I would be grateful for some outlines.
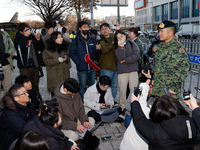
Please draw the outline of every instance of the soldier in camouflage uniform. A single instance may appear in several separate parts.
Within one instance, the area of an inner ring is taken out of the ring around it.
[[[175,34],[176,28],[174,23],[170,21],[163,21],[159,26],[159,32],[160,40],[165,42],[160,43],[156,51],[155,56],[155,66],[154,83],[152,95],[156,96],[160,96],[165,95],[168,93],[175,98],[179,99],[181,92],[181,86],[188,74],[190,65],[189,63],[188,56],[187,52],[184,46],[179,42],[175,36]],[[166,90],[163,89],[166,88]]]

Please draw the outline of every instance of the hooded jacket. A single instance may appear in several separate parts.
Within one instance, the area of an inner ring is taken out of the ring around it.
[[[26,67],[32,68],[39,67],[39,63],[38,60],[39,58],[38,51],[43,51],[45,47],[43,42],[41,38],[38,42],[35,37],[36,36],[31,35],[28,37],[25,36],[18,31],[14,40],[14,44],[15,48],[17,51],[17,62],[18,68],[28,68]],[[31,39],[30,52],[29,57],[28,54],[28,48],[27,44]],[[19,52],[18,46],[20,46],[20,48],[22,56],[23,63],[22,63]],[[32,62],[27,63],[27,62],[29,59],[29,58],[33,58],[32,60],[30,59],[30,61]]]
[[[132,41],[128,38],[126,41],[126,43],[123,49],[122,49],[119,47],[116,48],[115,51],[116,56],[118,61],[117,62],[117,70],[118,74],[128,73],[136,71],[138,71],[138,61],[140,57],[140,52],[138,48],[138,47],[135,42]],[[125,60],[125,62],[123,63],[119,63],[122,61]]]
[[[25,132],[31,130],[35,131],[43,135],[48,142],[49,146],[49,150],[70,150],[72,145],[73,145],[72,142],[68,141],[68,138],[64,135],[65,134],[58,129],[59,128],[55,128],[52,126],[48,125],[44,123],[37,117],[36,119],[30,122],[25,126],[23,131]]]
[[[89,120],[85,112],[81,97],[80,98],[79,92],[77,93],[73,96],[70,94],[66,94],[64,93],[63,88],[64,81],[60,81],[57,85],[54,94],[54,98],[56,98],[59,104],[58,108],[60,113],[61,113],[62,119],[62,129],[65,130],[71,130],[76,131],[77,129],[77,123],[78,119],[80,120],[81,124],[86,121],[88,122]],[[62,90],[63,92],[61,92]]]
[[[24,106],[20,104],[15,101],[11,100],[9,100],[4,107],[4,108],[0,117],[0,149],[3,150],[7,150],[13,141],[19,137],[23,132],[23,129],[26,124],[31,120],[37,116],[37,113],[33,110],[34,106],[31,102],[29,102]]]
[[[85,38],[81,35],[80,31],[78,31],[75,39],[72,40],[69,50],[69,54],[71,58],[75,63],[77,68],[77,71],[84,71],[93,70],[93,69],[85,60],[85,56],[86,54],[90,54],[90,58],[91,57],[97,60],[98,56],[99,55],[101,51],[96,49],[97,42],[94,37],[91,33],[88,34],[87,39],[83,39]]]
[[[173,118],[169,120],[165,120],[159,123],[155,123],[150,120],[147,119],[141,109],[141,107],[138,101],[135,101],[131,103],[132,110],[131,108],[131,115],[133,119],[136,128],[139,133],[148,141],[149,141],[149,150],[190,150],[196,143],[200,141],[199,135],[198,137],[199,132],[193,119],[190,117],[186,115],[181,115]]]
[[[70,59],[68,49],[69,44],[67,41],[63,40],[63,42],[60,46],[60,49],[58,45],[59,44],[53,43],[50,40],[50,39],[46,41],[46,48],[43,53],[43,60],[46,65],[47,75],[47,88],[49,92],[54,92],[56,86],[59,81],[65,80],[70,77],[69,72],[70,67],[69,69],[68,63],[70,62]],[[60,57],[64,57],[65,54],[67,56],[67,60],[63,62],[59,62],[58,59]],[[59,57],[59,53],[60,51],[60,55]]]

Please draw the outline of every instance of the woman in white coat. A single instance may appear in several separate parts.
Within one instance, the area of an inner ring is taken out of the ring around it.
[[[106,76],[101,76],[98,82],[91,86],[87,89],[84,95],[84,101],[85,111],[88,116],[88,117],[92,117],[96,120],[94,121],[101,121],[101,116],[95,111],[99,111],[104,108],[112,108],[114,104],[114,100],[112,96],[111,87],[110,89],[111,81],[110,77]],[[120,109],[119,107],[118,112],[121,113],[121,108]],[[121,121],[123,121],[122,119]]]
[[[140,134],[136,129],[134,125],[132,118],[131,121],[125,133],[124,132],[124,136],[120,145],[120,150],[148,150],[148,141],[141,135]],[[142,83],[140,84],[140,88],[142,91],[139,102],[143,111],[147,118],[149,118],[149,115],[150,109],[151,108],[147,107],[147,98],[149,90],[149,85],[151,81],[151,76],[149,71],[148,70],[148,74],[145,74],[142,70],[142,72],[147,78],[146,83]]]

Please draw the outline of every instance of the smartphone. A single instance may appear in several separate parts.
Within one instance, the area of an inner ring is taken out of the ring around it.
[[[111,29],[116,29],[116,25],[111,25]]]
[[[108,136],[100,138],[102,139],[102,141],[112,140],[112,136]]]

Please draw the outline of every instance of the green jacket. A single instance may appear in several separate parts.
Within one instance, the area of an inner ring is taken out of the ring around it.
[[[14,53],[15,52],[15,48],[10,36],[6,31],[2,31],[3,35],[3,39],[5,47],[5,53],[9,53],[11,56],[9,57],[7,59],[11,66],[12,71],[13,69],[13,62],[12,57],[11,57]]]
[[[137,45],[139,49],[140,53],[140,56],[142,56],[144,51],[144,49],[142,45],[142,41],[138,38],[137,37],[134,41]]]
[[[116,71],[117,57],[116,59],[115,52],[114,39],[114,35],[109,34],[111,35],[110,36],[111,42],[109,39],[105,38],[100,41],[101,49],[101,54],[99,56],[99,64],[101,68],[101,69],[113,71]]]
[[[46,65],[47,77],[47,88],[49,92],[54,92],[55,89],[58,82],[64,80],[65,80],[70,77],[69,73],[69,69],[68,64],[70,61],[69,52],[61,51],[61,57],[64,57],[64,55],[67,55],[68,59],[64,62],[60,63],[58,60],[59,55],[58,52],[53,52],[48,50],[44,50],[43,53],[43,60]]]
[[[189,68],[190,66],[187,52],[184,46],[178,41],[176,37],[166,44],[164,42],[160,43],[155,54],[155,66],[154,83],[152,95],[160,96],[165,95],[166,95],[163,88],[170,89],[178,94],[175,95],[170,95],[175,98],[179,98],[181,93],[181,86],[184,81],[186,78],[189,72]]]

